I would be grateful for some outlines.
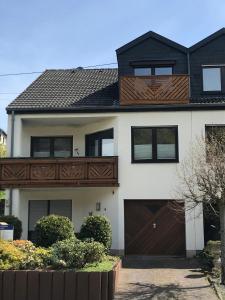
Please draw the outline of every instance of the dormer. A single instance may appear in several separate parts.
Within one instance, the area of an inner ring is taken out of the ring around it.
[[[189,89],[188,85],[189,81],[188,76],[187,49],[183,46],[176,43],[162,36],[150,31],[118,49],[116,50],[117,55],[120,86],[120,104],[123,105],[155,104],[182,103],[187,103],[189,100]]]
[[[218,31],[197,43],[189,48],[190,56],[190,63],[191,85],[191,97],[193,102],[219,102],[224,101],[225,97],[225,28],[223,28]]]

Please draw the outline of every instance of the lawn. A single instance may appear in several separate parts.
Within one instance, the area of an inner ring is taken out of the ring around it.
[[[111,256],[106,256],[102,262],[88,264],[83,268],[78,270],[78,271],[85,272],[107,272],[112,270],[115,264],[119,261],[119,257]]]

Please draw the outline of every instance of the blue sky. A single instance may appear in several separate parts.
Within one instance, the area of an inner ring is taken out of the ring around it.
[[[191,0],[187,1],[179,0],[110,0],[85,0],[81,1],[75,0],[40,0],[36,1],[30,0],[0,0],[0,74],[37,71],[41,71],[50,68],[69,68],[116,62],[115,49],[150,30],[154,31],[184,45],[189,46],[217,30],[225,26],[225,0]],[[11,101],[35,79],[37,75],[16,76],[0,77],[0,127],[7,129],[7,116],[5,112],[5,106]]]

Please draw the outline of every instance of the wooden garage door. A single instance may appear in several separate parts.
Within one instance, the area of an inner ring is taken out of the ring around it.
[[[185,221],[184,212],[176,213],[167,200],[124,200],[125,218],[125,253],[128,255],[183,255],[185,252]]]

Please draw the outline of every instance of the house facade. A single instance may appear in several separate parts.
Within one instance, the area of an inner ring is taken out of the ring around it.
[[[225,126],[225,28],[217,32],[191,47],[187,48],[153,32],[149,32],[116,50],[119,69],[93,69],[47,70],[7,107],[8,117],[8,158],[0,160],[0,188],[7,188],[6,213],[11,213],[19,217],[23,223],[23,238],[34,238],[34,225],[40,217],[53,213],[68,216],[73,222],[77,233],[85,216],[100,214],[108,217],[112,225],[112,251],[118,254],[137,255],[183,255],[192,256],[204,247],[203,208],[199,206],[192,210],[187,209],[177,216],[170,204],[179,197],[175,192],[180,183],[178,174],[182,161],[187,158],[197,138],[206,134],[207,130]]]
[[[0,144],[6,145],[7,137],[7,136],[6,132],[2,129],[0,127]]]

